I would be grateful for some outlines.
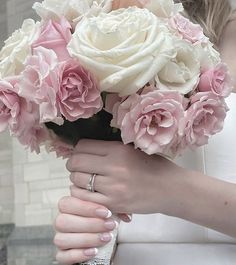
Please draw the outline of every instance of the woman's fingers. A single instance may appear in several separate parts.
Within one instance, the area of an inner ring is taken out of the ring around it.
[[[78,153],[74,153],[68,160],[66,166],[67,170],[71,172],[81,172],[90,174],[95,173],[101,175],[106,175],[107,171],[107,166],[108,166],[106,158],[102,156],[90,154]]]
[[[58,248],[62,250],[73,249],[78,249],[93,248],[100,247],[106,244],[111,240],[113,236],[111,232],[107,232],[105,233],[58,233],[56,234],[54,239],[54,243]]]
[[[78,172],[74,172],[70,174],[70,179],[73,184],[77,187],[79,187],[85,189],[87,188],[87,183],[88,185],[91,175],[92,174]],[[110,179],[107,177],[99,175],[96,175],[95,177],[93,186],[95,190],[96,191],[103,194],[103,191],[105,187],[109,186],[110,182]]]
[[[69,265],[73,264],[78,263],[84,262],[89,260],[96,256],[98,252],[98,249],[96,248],[93,248],[89,249],[84,249],[86,250],[78,249],[74,249],[62,251],[58,251],[58,252],[56,256],[57,261],[62,264]]]
[[[75,186],[71,186],[70,188],[71,192],[71,196],[79,199],[82,200],[91,202],[106,206],[108,200],[106,196],[98,192],[91,192],[84,189],[78,188]]]
[[[65,233],[101,233],[114,230],[118,225],[118,224],[115,220],[111,219],[112,218],[106,220],[95,218],[90,218],[73,215],[67,214],[61,214],[56,218],[55,227],[58,232]]]
[[[59,201],[58,206],[60,212],[63,213],[67,214],[76,215],[83,217],[85,217],[104,218],[105,219],[111,217],[112,213],[105,207],[96,203],[81,200],[77,198],[67,196],[69,197],[64,197]]]
[[[108,154],[110,149],[110,142],[106,141],[99,140],[83,139],[79,141],[75,148],[75,153],[79,153],[94,154],[102,156],[104,156]]]
[[[85,201],[72,197],[64,197],[59,202],[59,207],[60,213],[55,222],[55,228],[57,232],[54,239],[54,243],[59,249],[57,256],[57,260],[62,264],[73,264],[87,261],[96,256],[98,248],[108,243],[112,238],[112,231],[118,226],[117,222],[111,218],[111,212],[103,206],[96,203]]]

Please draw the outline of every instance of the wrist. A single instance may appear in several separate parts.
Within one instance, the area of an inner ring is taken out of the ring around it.
[[[163,189],[164,193],[162,202],[161,213],[167,215],[175,217],[184,218],[190,213],[191,207],[191,202],[194,190],[194,183],[192,180],[198,176],[195,176],[196,173],[180,167],[176,166],[173,170],[171,174],[164,180]]]

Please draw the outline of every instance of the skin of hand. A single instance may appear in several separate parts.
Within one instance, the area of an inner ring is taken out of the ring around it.
[[[73,195],[83,200],[95,202],[105,206],[114,213],[136,213],[141,214],[163,212],[163,206],[166,202],[169,187],[165,187],[166,180],[169,176],[180,175],[184,173],[183,169],[166,159],[158,156],[149,156],[139,150],[135,150],[132,145],[124,145],[119,142],[110,142],[91,140],[83,140],[76,146],[74,155],[67,161],[67,168],[71,173],[70,178],[74,186],[70,187]],[[97,192],[93,193],[86,190],[86,186],[89,180],[90,174],[97,173],[94,186]]]
[[[141,151],[135,149],[130,145],[124,145],[118,142],[108,142],[92,140],[83,140],[77,145],[75,153],[67,162],[67,168],[71,173],[70,180],[75,184],[71,188],[71,195],[82,200],[93,202],[105,206],[114,213],[137,213],[141,214],[160,213],[181,218],[216,230],[232,236],[236,236],[236,213],[235,209],[236,201],[236,184],[230,183],[207,176],[201,173],[188,170],[180,167],[167,159],[156,155],[152,156],[147,155]],[[98,173],[95,180],[95,193],[85,190],[90,176],[94,172]]]
[[[61,264],[73,264],[87,261],[93,258],[97,253],[97,248],[107,244],[112,238],[111,230],[112,232],[118,224],[116,221],[111,218],[112,213],[106,207],[90,202],[86,202],[74,197],[64,197],[59,202],[58,206],[60,212],[55,222],[55,228],[57,232],[54,239],[54,244],[59,248],[56,258]]]
[[[79,187],[83,185],[83,189],[76,188],[73,185],[70,190],[75,192],[74,196],[62,198],[58,205],[60,213],[55,222],[55,228],[57,232],[53,243],[59,248],[56,258],[61,264],[71,264],[88,260],[94,257],[97,251],[93,249],[104,245],[112,239],[106,235],[107,241],[101,241],[101,235],[111,230],[104,230],[105,221],[103,216],[95,214],[97,208],[105,210],[105,216],[111,217],[109,208],[105,208],[106,202],[109,198],[104,195],[96,193],[103,200],[96,203],[89,200],[80,199],[79,191],[88,193],[88,195],[93,194],[85,189],[91,174],[85,172],[99,172],[103,175],[97,175],[95,182],[96,189],[104,185],[104,191],[108,191],[108,196],[116,195],[108,204],[114,213],[124,212],[120,209],[126,209],[124,213],[129,213],[131,208],[133,212],[143,212],[147,213],[150,211],[155,212],[156,202],[153,197],[153,209],[145,208],[149,205],[148,201],[150,194],[149,187],[151,183],[149,178],[146,175],[148,169],[152,168],[150,176],[155,175],[156,167],[154,168],[155,161],[154,156],[151,158],[140,151],[136,150],[131,146],[125,146],[118,142],[109,142],[81,140],[77,147],[74,155],[67,163],[67,168],[72,170],[75,164],[78,171],[71,173],[71,180],[75,182]],[[127,195],[126,186],[132,185],[136,183],[140,193],[136,194],[136,188],[132,187],[133,194],[128,197],[132,200],[132,204],[127,209]],[[125,222],[131,222],[129,215],[123,214],[117,214]],[[116,176],[124,176],[120,179],[110,178],[110,168],[114,172],[116,172]],[[83,251],[88,248],[93,252],[87,256]],[[140,197],[138,202],[144,202],[141,207],[136,202],[135,196]],[[141,179],[145,184],[145,188],[138,184]],[[108,162],[108,155],[113,153],[112,149],[115,150],[114,156],[110,157]],[[98,177],[106,181],[99,184]],[[157,193],[156,188],[153,188],[153,195]],[[124,195],[123,201],[118,198]],[[173,173],[176,166],[172,164],[173,168]],[[137,161],[141,162],[138,168]],[[134,169],[132,171],[128,170],[129,167]],[[119,200],[121,205],[115,203]],[[116,208],[112,207],[114,201]],[[91,168],[91,162],[95,168]],[[159,198],[165,195],[159,194]],[[95,159],[97,164],[95,164],[93,159]],[[158,179],[153,177],[153,181]],[[118,156],[122,159],[117,160]],[[147,190],[144,196],[144,190]],[[129,183],[125,183],[128,179]],[[133,211],[134,207],[137,211]],[[136,180],[137,176],[140,179]],[[163,159],[167,163],[168,161]],[[108,167],[102,166],[107,165]]]

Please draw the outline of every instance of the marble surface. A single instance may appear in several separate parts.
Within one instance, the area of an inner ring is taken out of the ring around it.
[[[15,228],[9,237],[7,241],[7,265],[48,265],[59,264],[55,260],[56,249],[53,244],[54,231],[52,226],[38,226],[36,227],[19,227]]]
[[[6,243],[6,239],[0,239],[0,265],[7,265],[7,256]]]
[[[7,240],[9,236],[14,228],[14,225],[12,224],[8,224],[10,225],[0,225],[0,265],[7,265]]]

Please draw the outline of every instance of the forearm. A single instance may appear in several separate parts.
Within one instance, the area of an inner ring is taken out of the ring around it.
[[[236,184],[234,184],[223,181],[195,172],[184,171],[184,175],[180,177],[176,177],[173,185],[170,191],[172,194],[170,195],[171,199],[168,204],[166,214],[184,219],[200,225],[202,225],[234,237],[236,237]]]

